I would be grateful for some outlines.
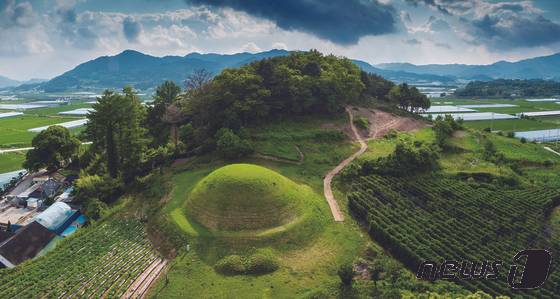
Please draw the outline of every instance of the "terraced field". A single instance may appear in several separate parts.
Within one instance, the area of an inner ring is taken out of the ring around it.
[[[474,183],[466,183],[457,179],[442,177],[416,178],[412,179],[375,176],[368,176],[358,179],[352,186],[353,192],[348,195],[350,207],[357,217],[367,222],[370,235],[411,269],[416,270],[419,264],[426,260],[440,262],[444,260],[473,261],[489,261],[500,260],[505,261],[498,280],[464,280],[456,281],[472,290],[480,290],[495,295],[521,296],[525,298],[553,298],[558,292],[560,272],[552,270],[547,282],[539,289],[521,292],[510,288],[506,281],[509,264],[516,253],[524,249],[537,248],[550,248],[554,253],[557,249],[558,239],[549,240],[543,233],[547,225],[548,213],[560,200],[560,194],[557,190],[529,188],[506,188]]]
[[[135,298],[143,296],[151,284],[166,265],[165,260],[158,256],[147,238],[141,223],[135,220],[113,220],[101,224],[97,227],[86,228],[44,256],[13,269],[5,269],[0,271],[0,298],[117,298],[124,295]]]

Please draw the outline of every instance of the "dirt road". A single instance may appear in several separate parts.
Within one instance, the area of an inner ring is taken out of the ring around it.
[[[336,175],[356,158],[362,154],[367,150],[367,144],[360,135],[358,131],[353,122],[353,116],[351,108],[347,107],[346,110],[349,115],[349,119],[351,128],[354,135],[356,139],[360,144],[360,149],[355,153],[343,161],[333,169],[327,173],[324,179],[324,194],[326,198],[332,213],[335,221],[340,222],[344,221],[344,216],[332,192],[332,180]]]

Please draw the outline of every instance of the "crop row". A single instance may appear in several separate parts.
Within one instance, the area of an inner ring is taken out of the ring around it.
[[[375,239],[413,270],[423,261],[463,260],[472,261],[502,260],[508,264],[518,251],[529,248],[549,248],[554,252],[556,245],[544,235],[549,209],[560,201],[560,193],[554,190],[523,188],[502,189],[491,186],[466,183],[453,178],[441,177],[417,178],[413,180],[393,177],[365,176],[354,182],[348,197],[351,210],[356,216],[367,223],[370,233]],[[466,280],[459,282],[471,289],[481,290],[494,294],[517,295],[539,298],[553,297],[557,293],[560,282],[560,273],[553,271],[548,281],[541,289],[520,293],[515,292],[508,286],[506,279],[508,267],[504,267],[499,280]]]
[[[25,263],[13,269],[5,269],[0,271],[0,298],[81,298],[118,297],[122,295],[140,273],[159,257],[147,239],[142,224],[135,220],[113,220],[82,229],[74,235],[63,241],[53,250],[46,255]]]

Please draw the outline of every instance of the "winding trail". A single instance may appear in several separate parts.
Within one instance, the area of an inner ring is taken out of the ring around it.
[[[349,106],[345,109],[349,116],[350,125],[353,133],[355,137],[360,144],[360,149],[349,157],[343,161],[333,169],[327,173],[323,181],[324,185],[324,194],[326,198],[334,218],[335,222],[340,222],[344,221],[344,216],[332,192],[332,179],[349,164],[356,158],[362,154],[367,150],[367,144],[360,135],[358,131],[353,122],[353,115]]]

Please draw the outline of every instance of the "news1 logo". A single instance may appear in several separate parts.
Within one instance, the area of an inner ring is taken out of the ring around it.
[[[433,280],[494,280],[500,276],[500,271],[505,262],[499,260],[493,261],[463,261],[447,260],[439,264],[432,261],[425,261],[420,264],[416,275],[418,279]],[[552,261],[552,257],[549,251],[542,249],[528,249],[518,252],[513,258],[513,264],[510,265],[507,281],[511,288],[520,290],[533,289],[541,287],[548,277]],[[523,264],[520,268],[519,264]]]

